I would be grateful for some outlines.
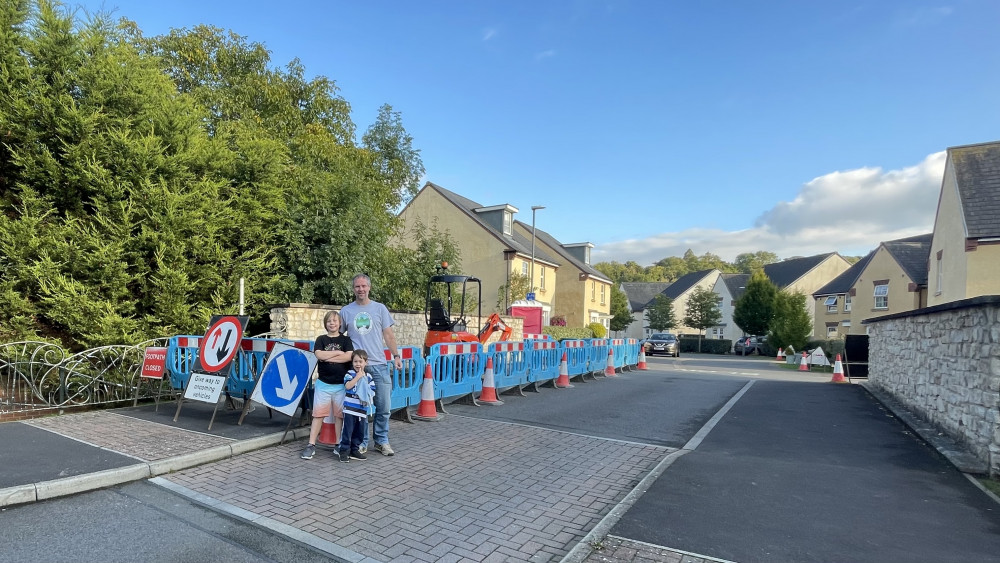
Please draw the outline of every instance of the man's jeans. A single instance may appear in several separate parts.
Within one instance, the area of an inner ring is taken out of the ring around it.
[[[373,426],[374,440],[376,444],[385,444],[389,442],[388,434],[391,405],[391,395],[392,387],[391,372],[388,364],[369,364],[365,369],[373,378],[376,384],[375,397],[375,405],[376,409]],[[368,441],[366,436],[365,446],[368,447]]]

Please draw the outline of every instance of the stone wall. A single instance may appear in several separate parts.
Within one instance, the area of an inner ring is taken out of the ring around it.
[[[315,341],[316,337],[325,332],[322,321],[326,313],[331,310],[339,310],[342,306],[293,303],[272,306],[270,314],[271,320],[270,332],[276,337],[297,340]],[[390,311],[395,321],[394,330],[399,346],[413,346],[422,348],[427,329],[424,313],[408,311]],[[501,316],[502,320],[512,328],[512,340],[521,340],[523,336],[523,318],[517,317]],[[479,325],[474,318],[470,320],[469,330],[474,333]],[[495,334],[492,340],[499,338]]]
[[[917,414],[968,446],[974,455],[988,464],[991,474],[1000,474],[1000,347],[1000,296],[984,296],[867,320],[869,331],[869,383],[891,394]]]

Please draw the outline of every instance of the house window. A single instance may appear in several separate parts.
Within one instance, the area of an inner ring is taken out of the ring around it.
[[[837,313],[837,296],[828,296],[825,301],[824,305],[825,304],[827,308],[827,313]]]
[[[851,321],[849,320],[845,320],[841,322],[841,326],[845,328],[850,328],[851,326]]]
[[[835,324],[831,326],[827,326],[827,337],[830,338],[836,338],[838,334],[838,328]]]
[[[942,260],[943,250],[937,252],[936,257],[936,294],[940,294],[942,292],[943,282],[943,277]]]
[[[512,213],[505,211],[503,217],[503,234],[508,236],[512,236]]]
[[[603,306],[606,302],[606,286],[602,285],[601,292],[601,298],[600,302]]]
[[[522,273],[521,271],[522,276],[527,277],[529,274],[529,266],[528,262],[522,262]]]
[[[596,300],[596,282],[592,280],[592,291],[591,300],[592,302]]]
[[[850,293],[845,294],[844,308],[844,312],[849,312],[851,311],[852,301],[852,297]]]
[[[540,287],[543,291],[545,288],[545,273],[546,269],[543,265],[540,269]]]
[[[888,309],[888,283],[883,283],[874,286],[875,309]]]

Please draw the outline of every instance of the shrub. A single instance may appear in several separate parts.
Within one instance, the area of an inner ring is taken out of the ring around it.
[[[588,339],[594,337],[590,328],[582,327],[571,328],[562,326],[549,326],[542,329],[544,334],[548,335],[557,340],[582,339]]]
[[[591,331],[594,338],[604,338],[607,334],[607,330],[602,324],[594,322],[589,324],[588,327]]]
[[[726,354],[730,352],[734,341],[727,339],[703,339],[701,341],[701,353]],[[685,335],[678,338],[681,353],[689,353],[698,352],[698,336]]]
[[[564,316],[560,315],[559,316],[555,316],[550,319],[550,326],[562,327],[566,326],[566,321]]]

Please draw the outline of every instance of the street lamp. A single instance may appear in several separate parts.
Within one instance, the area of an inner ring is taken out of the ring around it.
[[[531,206],[532,214],[532,229],[531,252],[531,260],[529,284],[529,293],[533,293],[534,287],[534,276],[535,254],[535,220],[536,210],[545,209],[545,206]]]

